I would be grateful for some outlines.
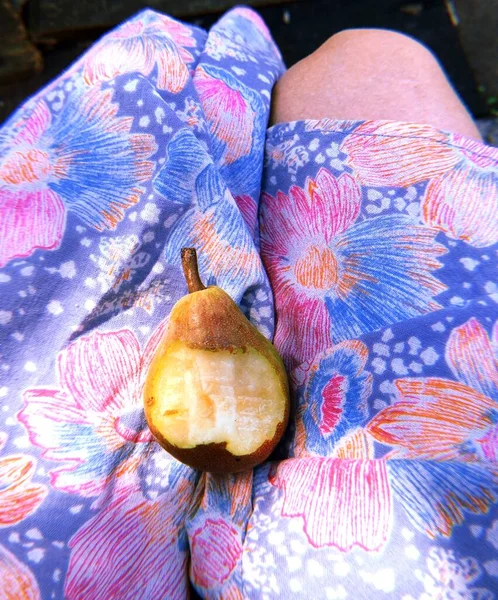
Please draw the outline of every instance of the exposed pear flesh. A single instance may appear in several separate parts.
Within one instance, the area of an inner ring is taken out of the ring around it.
[[[215,286],[205,288],[199,278],[195,250],[182,249],[182,261],[190,293],[179,300],[172,310],[167,331],[156,352],[147,377],[144,396],[146,418],[152,432],[161,445],[179,460],[195,468],[213,472],[236,472],[252,468],[268,457],[282,436],[288,421],[289,407],[289,390],[284,365],[275,348],[246,318],[227,293]]]

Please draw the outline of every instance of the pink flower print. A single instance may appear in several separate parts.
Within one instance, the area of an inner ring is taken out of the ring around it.
[[[347,163],[355,170],[362,184],[372,186],[394,186],[405,187],[429,180],[422,203],[423,220],[429,225],[445,232],[448,236],[466,241],[478,247],[490,246],[498,241],[498,186],[495,173],[498,162],[498,150],[459,135],[441,132],[428,125],[404,124],[389,122],[365,122],[345,137],[340,150],[348,155]]]
[[[278,318],[275,343],[286,359],[294,358],[297,363],[312,359],[319,352],[332,345],[331,329],[332,324],[325,302],[325,296],[332,286],[343,285],[339,280],[338,262],[330,246],[335,235],[344,231],[356,218],[359,213],[361,198],[361,191],[352,177],[346,174],[337,179],[324,169],[320,169],[315,181],[308,179],[305,190],[293,185],[287,195],[279,191],[275,198],[263,194],[261,225],[261,241],[262,257],[273,287]]]
[[[41,448],[43,457],[61,465],[50,471],[51,483],[57,489],[86,496],[94,496],[101,493],[111,478],[129,467],[129,460],[141,453],[147,453],[153,440],[144,420],[142,392],[147,371],[165,324],[162,324],[151,338],[143,352],[134,333],[128,330],[101,333],[97,331],[80,338],[60,352],[57,361],[58,388],[31,388],[24,393],[25,406],[18,417],[28,431],[31,442]]]
[[[450,536],[454,526],[463,523],[465,512],[484,513],[498,500],[498,475],[495,466],[498,455],[498,402],[496,340],[490,340],[484,327],[473,318],[452,331],[446,346],[446,361],[457,381],[439,378],[401,379],[395,382],[399,395],[399,400],[379,412],[367,425],[368,432],[377,442],[393,447],[386,460],[393,490],[400,499],[414,525],[432,537],[439,534]]]
[[[368,551],[379,550],[388,539],[392,518],[392,495],[385,461],[374,458],[373,440],[360,425],[367,419],[367,399],[371,392],[371,374],[364,370],[368,355],[367,347],[358,340],[342,342],[316,357],[308,372],[307,380],[302,392],[299,392],[293,453],[296,458],[281,462],[270,477],[270,482],[283,491],[282,517],[302,518],[304,532],[313,547],[333,546],[346,553],[356,546]]]
[[[2,600],[41,600],[41,594],[36,580],[32,572],[26,565],[22,563],[10,552],[4,546],[0,545],[0,583],[1,587],[0,591]]]
[[[148,77],[157,64],[157,88],[178,94],[185,86],[190,76],[188,65],[195,59],[187,49],[195,47],[196,43],[189,28],[181,23],[163,15],[146,12],[143,16],[127,22],[107,35],[103,40],[91,49],[84,59],[83,77],[87,84],[94,85],[98,82],[108,81],[122,74],[136,72]]]
[[[273,287],[278,318],[275,342],[291,369],[303,362],[311,362],[317,353],[324,351],[334,342],[350,339],[401,319],[427,313],[440,307],[433,297],[447,288],[430,274],[441,266],[436,258],[446,250],[434,241],[435,231],[415,224],[407,217],[395,215],[372,218],[358,222],[361,202],[361,188],[352,176],[345,173],[336,178],[323,167],[314,179],[308,178],[303,189],[293,185],[287,194],[279,191],[275,198],[263,194],[261,202],[261,243],[262,257]]]
[[[283,491],[283,501],[281,516],[302,519],[304,531],[309,543],[316,548],[332,546],[343,552],[348,552],[356,546],[368,551],[375,551],[380,549],[388,539],[392,525],[392,501],[385,461],[366,457],[358,458],[351,458],[347,447],[343,447],[342,454],[348,458],[330,458],[314,457],[286,460],[279,463],[270,479],[271,483]],[[356,456],[366,447],[355,443],[354,447]]]
[[[36,468],[36,462],[34,458],[24,455],[10,455],[0,458],[0,528],[15,525],[36,511],[47,495],[47,489],[44,485],[31,482]],[[0,451],[7,440],[5,435],[0,434]]]
[[[15,132],[12,141],[12,150],[4,157],[0,167],[0,238],[5,241],[0,245],[0,267],[5,265],[8,260],[15,256],[23,257],[29,255],[36,248],[52,249],[58,246],[64,229],[64,206],[59,196],[48,188],[36,189],[38,184],[48,177],[51,171],[47,153],[34,147],[39,139],[50,123],[50,115],[44,101],[36,105],[29,118],[21,119],[14,127]],[[34,189],[28,194],[22,190],[24,181]],[[55,171],[63,171],[63,165],[56,166]]]
[[[195,72],[194,82],[200,98],[203,109],[210,124],[212,132],[225,147],[222,158],[225,163],[229,164],[244,156],[248,155],[251,151],[253,142],[253,133],[256,114],[248,99],[244,95],[243,86],[228,73],[223,73],[225,79],[221,79],[221,70],[209,69],[205,67],[199,67]]]
[[[196,493],[190,505],[189,518],[186,524],[191,553],[191,581],[201,595],[209,594],[222,595],[233,600],[243,600],[240,590],[243,585],[242,576],[242,566],[243,540],[252,510],[251,498],[253,486],[253,473],[249,472],[230,475],[220,475],[203,473],[197,484]]]
[[[136,481],[118,477],[112,500],[94,517],[84,524],[69,542],[71,553],[64,591],[67,600],[107,600],[114,597],[123,600],[141,600],[145,598],[180,600],[188,596],[187,566],[188,562],[185,540],[181,541],[184,514],[193,490],[193,482],[183,476],[186,468],[171,459],[171,487],[154,501],[144,498]]]
[[[258,206],[256,202],[247,194],[243,194],[234,198],[235,202],[241,213],[245,223],[248,229],[252,236],[254,235],[256,229],[257,223],[257,218]]]
[[[340,150],[348,155],[347,163],[358,175],[359,179],[363,185],[378,187],[390,186],[399,187],[406,187],[442,174],[453,168],[460,161],[451,145],[451,136],[425,124],[370,121],[366,121],[344,138]]]
[[[202,527],[198,528],[193,534],[190,539],[192,559],[192,577],[194,584],[209,590],[219,587],[229,578],[238,563],[242,553],[242,546],[239,531],[234,527],[221,518],[217,519],[208,518]]]
[[[65,226],[65,207],[60,197],[54,192],[48,189],[26,194],[22,192],[17,194],[7,190],[0,191],[0,210],[3,214],[0,223],[0,238],[5,241],[0,245],[0,267],[4,266],[11,258],[28,256],[36,249],[51,250],[59,246]]]
[[[485,247],[498,243],[498,184],[496,176],[496,168],[498,164],[498,152],[496,148],[488,148],[474,141],[458,136],[453,137],[460,142],[460,148],[456,148],[454,152],[460,159],[457,168],[431,180],[427,187],[423,202],[423,218],[427,224],[444,232],[450,237],[463,240],[476,247]]]
[[[390,456],[402,458],[436,460],[453,460],[469,462],[485,461],[494,462],[498,457],[497,435],[498,425],[498,356],[496,342],[492,344],[485,329],[476,319],[472,318],[463,325],[453,330],[446,345],[446,361],[457,381],[439,378],[401,379],[395,382],[400,399],[392,405],[381,410],[369,423],[368,430],[379,442],[393,446]]]
[[[40,100],[14,124],[0,145],[0,268],[13,258],[29,256],[35,249],[54,249],[59,246],[64,233],[67,211],[73,212],[85,223],[100,231],[115,228],[128,207],[137,203],[144,189],[138,184],[151,178],[154,164],[146,159],[156,150],[153,137],[146,134],[130,134],[132,119],[117,116],[118,106],[111,102],[112,92],[95,89],[82,96],[75,90],[56,117],[51,115],[44,101]]]
[[[309,369],[302,392],[298,392],[298,403],[295,422],[294,456],[304,456],[311,455],[332,456],[347,434],[366,421],[367,415],[367,400],[371,393],[372,385],[372,375],[364,369],[368,356],[367,347],[359,340],[342,342],[318,355]]]

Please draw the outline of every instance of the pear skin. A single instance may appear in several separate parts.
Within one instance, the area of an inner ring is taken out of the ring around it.
[[[249,322],[229,295],[217,286],[205,287],[200,280],[195,249],[185,247],[182,251],[182,263],[190,293],[177,302],[171,312],[168,328],[156,351],[147,376],[144,393],[145,414],[150,430],[161,446],[178,460],[196,469],[216,473],[230,473],[248,470],[267,459],[280,440],[287,426],[290,406],[288,380],[283,362],[274,346]]]

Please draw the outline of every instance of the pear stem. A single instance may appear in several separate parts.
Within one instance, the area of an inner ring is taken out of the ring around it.
[[[206,289],[200,278],[198,267],[197,254],[195,248],[181,248],[181,257],[182,265],[189,293],[201,291]]]

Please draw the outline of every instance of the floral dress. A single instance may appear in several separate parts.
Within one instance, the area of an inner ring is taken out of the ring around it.
[[[103,600],[182,599],[192,594],[211,599],[323,598],[490,599],[498,597],[498,151],[476,141],[420,124],[381,121],[308,120],[267,127],[272,87],[284,70],[280,54],[260,16],[243,6],[227,13],[208,33],[147,9],[108,34],[61,76],[21,107],[0,132],[0,592],[1,600]],[[225,476],[200,473],[176,461],[153,440],[144,420],[142,392],[147,371],[173,305],[187,292],[180,265],[180,247],[197,247],[203,281],[226,290],[260,331],[274,342],[285,360],[293,393],[290,427],[271,460],[248,473]]]

